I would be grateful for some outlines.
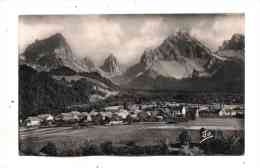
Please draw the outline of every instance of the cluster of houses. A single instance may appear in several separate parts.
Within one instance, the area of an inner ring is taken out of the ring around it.
[[[209,105],[182,104],[167,102],[165,102],[160,104],[156,103],[138,105],[136,104],[126,106],[128,107],[120,106],[110,106],[105,108],[101,111],[82,112],[74,111],[66,113],[61,113],[54,116],[50,114],[44,114],[32,117],[29,117],[22,121],[22,125],[29,127],[36,126],[43,126],[71,124],[83,124],[106,125],[113,125],[127,123],[125,124],[130,124],[134,122],[160,122],[164,121],[168,122],[172,120],[183,121],[194,120],[198,117],[235,117],[239,115],[244,116],[244,110],[243,106],[239,105],[221,105],[217,104]]]

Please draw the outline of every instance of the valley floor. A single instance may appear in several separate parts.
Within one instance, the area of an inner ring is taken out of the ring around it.
[[[184,130],[188,130],[191,136],[191,143],[199,143],[200,139],[200,135],[199,130],[203,127],[212,130],[221,130],[225,137],[229,137],[239,132],[243,137],[244,125],[244,119],[226,118],[199,118],[194,121],[184,122],[176,124],[156,123],[137,123],[130,125],[99,126],[92,126],[76,128],[70,127],[63,127],[41,128],[37,129],[29,128],[27,129],[23,128],[19,128],[20,151],[23,150],[30,148],[32,154],[38,154],[43,147],[49,142],[53,143],[61,152],[70,148],[79,148],[83,143],[100,144],[106,142],[110,142],[116,145],[126,144],[132,142],[135,144],[140,146],[161,144],[159,143],[164,142],[173,144],[177,143],[178,135]]]

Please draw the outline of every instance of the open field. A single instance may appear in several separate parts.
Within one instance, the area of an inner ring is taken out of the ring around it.
[[[80,148],[80,146],[86,142],[89,142],[94,144],[98,144],[109,141],[113,143],[118,145],[122,144],[126,144],[130,142],[136,142],[134,143],[140,146],[149,145],[154,145],[158,144],[162,142],[172,143],[176,143],[178,136],[181,132],[184,129],[188,130],[192,138],[192,143],[198,143],[200,139],[199,129],[203,127],[208,129],[217,130],[222,130],[225,137],[231,136],[236,133],[243,133],[244,126],[243,123],[244,121],[240,119],[203,118],[192,121],[175,124],[155,123],[138,123],[131,125],[98,126],[80,127],[82,128],[62,127],[44,128],[36,129],[25,129],[21,128],[19,132],[20,144],[24,145],[28,145],[35,151],[32,153],[39,153],[39,151],[47,142],[51,142],[55,144],[59,149],[76,148]]]

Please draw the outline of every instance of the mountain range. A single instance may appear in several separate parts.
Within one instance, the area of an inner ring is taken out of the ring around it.
[[[138,63],[129,67],[125,72],[114,54],[109,54],[102,65],[98,67],[87,57],[81,58],[75,55],[70,46],[63,35],[59,33],[53,35],[45,39],[37,40],[28,46],[19,56],[19,84],[20,108],[22,112],[30,113],[66,106],[98,101],[117,94],[123,89],[137,89],[160,90],[183,91],[202,92],[200,91],[219,92],[238,92],[240,93],[244,91],[244,35],[240,34],[235,34],[229,39],[224,41],[217,51],[214,52],[201,42],[186,32],[179,32],[171,35],[162,42],[159,46],[152,49],[147,49],[142,53]]]
[[[122,87],[141,89],[172,90],[195,91],[226,91],[224,92],[233,91],[240,92],[244,87],[244,41],[243,43],[244,35],[234,34],[230,40],[223,42],[223,46],[216,52],[211,51],[208,47],[195,38],[184,32],[178,32],[170,36],[163,41],[161,45],[153,49],[145,50],[141,57],[139,62],[128,69],[121,77],[116,79],[116,82],[120,83]]]
[[[39,71],[53,71],[60,68],[66,67],[78,73],[87,72],[95,72],[119,85],[123,87],[158,89],[162,89],[165,85],[160,86],[160,81],[162,80],[172,87],[165,89],[181,89],[174,84],[177,83],[183,83],[180,81],[187,81],[191,82],[191,86],[186,86],[192,89],[193,83],[199,80],[204,80],[221,79],[225,81],[230,80],[235,80],[238,78],[243,78],[244,64],[244,36],[240,34],[234,34],[230,40],[225,40],[216,52],[211,51],[207,46],[186,32],[181,32],[181,31],[171,35],[167,38],[157,47],[153,49],[146,49],[141,56],[140,61],[123,72],[117,59],[113,54],[109,54],[102,66],[98,67],[87,57],[82,58],[76,57],[63,35],[59,33],[53,35],[43,40],[37,40],[28,46],[22,54],[22,59],[21,63],[29,66]],[[224,70],[226,74],[221,74]],[[232,73],[232,77],[228,75]]]

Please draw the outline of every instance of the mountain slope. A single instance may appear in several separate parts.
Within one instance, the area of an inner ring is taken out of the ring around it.
[[[98,101],[110,96],[118,93],[118,89],[117,86],[107,79],[97,74],[93,73],[87,73],[79,74],[69,68],[65,67],[47,72],[44,71],[38,72],[32,68],[26,65],[19,65],[19,112],[21,117],[23,118],[27,116],[36,115],[40,113],[58,113],[66,111],[67,107],[75,105],[87,104],[94,101]]]

